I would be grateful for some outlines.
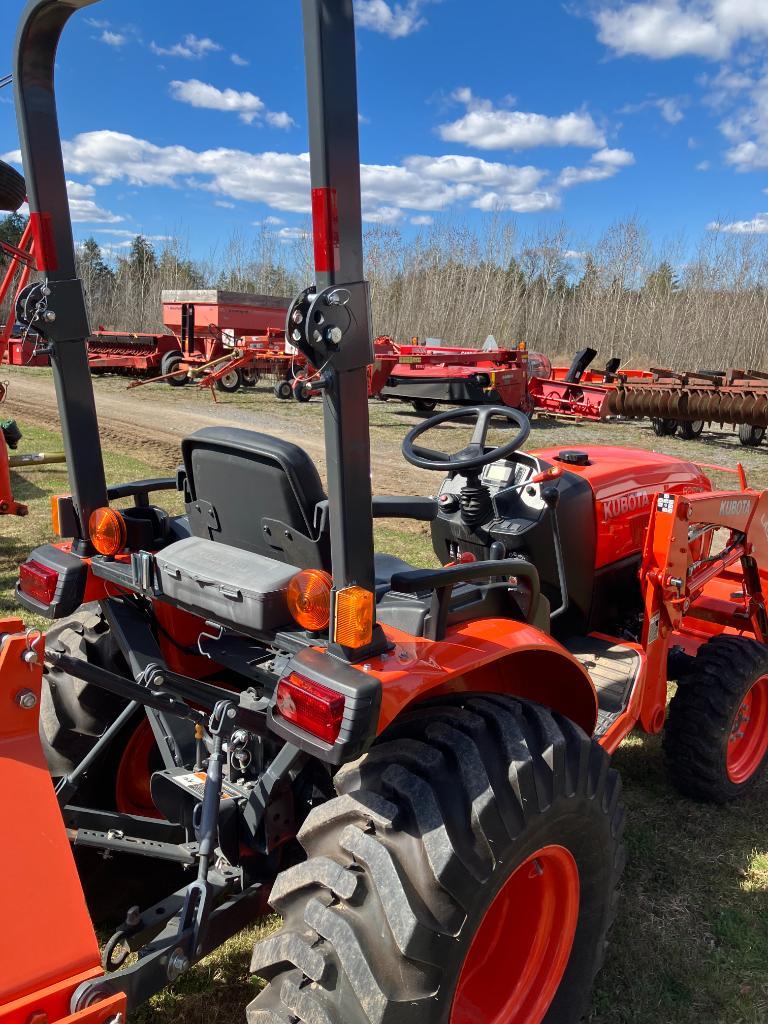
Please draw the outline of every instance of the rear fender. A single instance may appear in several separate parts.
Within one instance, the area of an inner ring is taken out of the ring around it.
[[[445,639],[437,642],[410,636],[387,626],[385,630],[394,647],[382,671],[371,666],[369,671],[379,677],[382,689],[382,701],[377,731],[378,735],[409,706],[442,696],[466,693],[489,693],[520,697],[544,705],[574,721],[590,736],[594,733],[597,720],[597,695],[590,676],[570,653],[551,637],[530,625],[507,620],[489,619],[467,623],[449,631]]]

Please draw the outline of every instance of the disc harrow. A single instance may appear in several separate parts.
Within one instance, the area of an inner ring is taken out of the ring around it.
[[[688,422],[700,421],[739,426],[744,425],[760,428],[768,427],[768,373],[757,371],[728,370],[721,372],[704,371],[679,373],[666,369],[652,369],[653,378],[647,381],[630,381],[619,376],[615,386],[609,391],[603,415],[637,418],[647,417]]]

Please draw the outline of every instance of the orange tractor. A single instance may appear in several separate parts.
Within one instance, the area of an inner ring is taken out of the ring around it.
[[[619,448],[523,451],[530,424],[516,408],[486,407],[446,411],[413,428],[402,443],[406,460],[441,476],[437,497],[374,497],[371,492],[367,370],[374,357],[362,258],[354,29],[352,0],[304,0],[316,280],[289,306],[287,331],[318,375],[325,409],[327,491],[306,452],[276,436],[212,427],[184,439],[175,478],[106,485],[84,339],[89,332],[82,287],[76,276],[53,92],[54,55],[60,32],[82,0],[31,0],[19,30],[15,75],[20,131],[33,217],[42,225],[39,270],[24,307],[50,346],[72,489],[53,503],[58,540],[33,550],[19,571],[19,603],[54,621],[46,637],[6,620],[0,650],[0,772],[10,806],[1,819],[14,870],[4,872],[0,1021],[115,1023],[273,905],[283,926],[256,944],[251,967],[267,982],[247,1010],[250,1024],[575,1024],[586,1010],[613,917],[624,858],[621,784],[609,757],[633,728],[664,734],[672,780],[691,796],[723,803],[750,791],[768,752],[767,495],[746,486],[715,492],[701,467],[666,455]],[[181,887],[150,906],[134,906],[100,952],[88,917],[69,846],[129,855],[137,866],[167,861],[191,872]],[[373,520],[386,517],[430,522],[437,567],[419,570],[373,547]],[[186,514],[174,516],[152,497],[179,488]],[[680,683],[667,718],[667,682]]]

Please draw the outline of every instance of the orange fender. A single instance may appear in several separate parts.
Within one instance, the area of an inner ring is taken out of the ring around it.
[[[481,619],[450,629],[442,642],[417,638],[388,626],[383,627],[394,648],[391,654],[372,662],[366,671],[379,679],[382,687],[382,701],[377,733],[381,733],[410,704],[448,694],[467,693],[498,693],[529,699],[563,714],[592,736],[597,722],[597,695],[590,676],[574,657],[553,638],[530,625],[506,619]]]
[[[25,1024],[36,1019],[59,1023],[70,1019],[70,998],[80,982],[102,974],[99,949],[39,738],[39,718],[44,638],[38,633],[33,652],[20,620],[0,620],[0,791],[3,797],[0,818],[0,848],[5,851],[4,869],[0,877],[0,904],[3,908],[3,926],[0,930],[0,1023]],[[94,1005],[72,1018],[99,1024],[125,1008],[125,995],[119,995]]]

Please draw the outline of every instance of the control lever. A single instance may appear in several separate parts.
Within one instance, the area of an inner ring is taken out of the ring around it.
[[[557,479],[563,475],[564,470],[558,466],[550,466],[550,467],[535,474],[532,478],[516,484],[511,485],[497,492],[492,498],[492,504],[495,516],[499,519],[500,515],[497,505],[497,502],[500,497],[509,493]]]

